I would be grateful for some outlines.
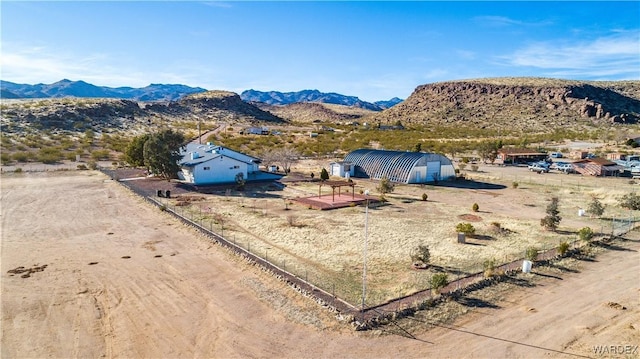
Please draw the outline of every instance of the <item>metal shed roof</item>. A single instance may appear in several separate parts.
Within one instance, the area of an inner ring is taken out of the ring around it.
[[[433,162],[437,161],[444,165],[452,165],[450,160],[443,155],[432,153],[392,151],[385,150],[359,149],[349,153],[344,160],[346,162],[352,162],[356,167],[356,172],[361,169],[364,173],[355,173],[372,178],[379,179],[385,177],[394,182],[409,183],[412,170],[417,166],[425,166],[429,162]]]

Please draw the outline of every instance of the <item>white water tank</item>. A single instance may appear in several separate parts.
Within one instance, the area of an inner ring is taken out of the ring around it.
[[[522,272],[526,273],[530,273],[531,271],[532,266],[532,262],[528,260],[524,260],[523,263],[522,268]]]
[[[578,216],[582,217],[583,216],[585,215],[585,210],[583,209],[579,209],[578,212]]]

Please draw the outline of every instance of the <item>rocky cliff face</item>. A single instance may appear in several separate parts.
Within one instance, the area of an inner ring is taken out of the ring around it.
[[[419,86],[406,101],[380,113],[370,116],[368,120],[386,123],[393,123],[400,121],[405,124],[460,125],[487,128],[514,128],[526,131],[543,131],[556,128],[574,128],[615,123],[637,123],[640,119],[640,98],[633,97],[636,92],[632,90],[623,93],[620,88],[628,88],[640,82],[629,82],[629,86],[625,87],[620,84],[604,83],[538,79],[484,79],[474,80],[436,83]]]

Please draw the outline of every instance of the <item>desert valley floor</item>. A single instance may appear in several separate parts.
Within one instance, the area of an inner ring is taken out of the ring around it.
[[[197,234],[176,220],[148,204],[99,172],[91,171],[4,174],[1,179],[1,301],[1,353],[2,358],[139,357],[167,358],[190,357],[240,358],[397,358],[452,357],[457,358],[624,357],[628,355],[594,354],[594,346],[640,346],[640,232],[630,232],[627,240],[618,244],[623,250],[604,251],[592,262],[580,263],[579,273],[564,272],[561,277],[542,278],[534,286],[511,293],[492,307],[476,308],[450,325],[434,326],[428,323],[408,336],[388,335],[380,331],[356,332],[311,300],[300,295],[281,282]],[[607,303],[619,303],[625,310]],[[28,271],[15,274],[18,267]]]

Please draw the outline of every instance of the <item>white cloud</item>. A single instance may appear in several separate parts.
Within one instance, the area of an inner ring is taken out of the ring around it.
[[[559,41],[539,42],[517,50],[513,53],[499,58],[501,64],[519,67],[528,67],[548,70],[550,74],[572,74],[572,77],[607,77],[611,79],[624,78],[640,79],[640,32],[636,31],[629,32],[619,32],[607,37],[603,37],[590,41],[577,42]]]
[[[75,81],[80,80],[100,86],[119,87],[123,86],[134,87],[143,87],[153,83],[162,83],[183,84],[191,86],[197,86],[213,89],[202,84],[209,79],[216,79],[211,66],[201,66],[196,63],[184,62],[172,67],[158,70],[150,67],[140,68],[128,59],[97,53],[80,56],[60,51],[54,51],[46,47],[23,47],[2,43],[2,54],[0,58],[1,78],[7,81],[30,84],[43,83],[51,83],[66,79]]]
[[[474,21],[482,25],[486,26],[495,27],[518,26],[542,26],[547,25],[551,22],[546,21],[532,22],[527,22],[506,17],[502,16],[478,16],[474,17]]]
[[[13,82],[34,84],[35,83],[50,83],[64,79],[88,81],[98,85],[111,86],[123,86],[138,85],[144,82],[142,74],[134,71],[128,71],[105,64],[109,59],[107,55],[97,53],[84,56],[76,56],[52,51],[45,47],[17,47],[10,44],[3,43],[2,54],[0,65],[2,69],[2,79]]]

